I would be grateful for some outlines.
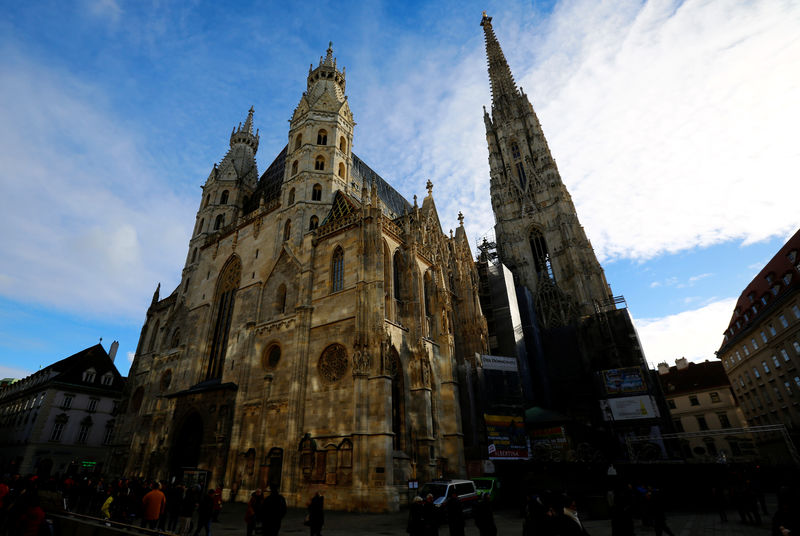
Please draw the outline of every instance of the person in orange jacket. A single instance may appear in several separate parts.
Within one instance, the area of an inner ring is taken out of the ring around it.
[[[160,518],[164,513],[166,505],[166,498],[164,494],[159,488],[159,483],[153,482],[151,491],[144,495],[142,502],[143,506],[142,519],[141,527],[145,528],[156,529]]]

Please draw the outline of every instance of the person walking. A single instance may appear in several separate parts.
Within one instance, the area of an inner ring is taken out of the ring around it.
[[[199,486],[196,485],[187,487],[185,493],[181,502],[178,521],[178,525],[176,531],[180,536],[190,536],[192,525],[192,519],[195,510],[198,506],[200,499],[200,495],[201,491]]]
[[[204,528],[206,536],[211,536],[211,525],[214,506],[214,500],[215,490],[210,489],[201,499],[198,506],[198,524],[195,531],[194,536],[198,536],[200,532],[201,528]]]
[[[490,499],[488,494],[483,494],[473,508],[473,516],[477,527],[481,536],[497,536],[497,531],[492,512]]]
[[[310,528],[310,536],[321,536],[321,529],[324,524],[324,498],[318,490],[308,504],[308,512],[307,517],[308,525]]]
[[[280,494],[276,484],[270,484],[270,493],[263,501],[261,508],[261,516],[263,536],[278,536],[282,521],[287,511],[286,499]],[[320,514],[322,510],[322,506],[320,503]],[[322,525],[320,522],[320,531]]]
[[[445,505],[447,512],[447,520],[451,536],[464,536],[465,525],[463,507],[455,490],[452,490]]]
[[[158,482],[153,482],[151,489],[142,499],[142,519],[141,528],[157,529],[159,518],[164,514],[166,505],[166,498],[164,494],[161,490]]]
[[[650,488],[646,495],[646,509],[652,522],[656,536],[661,536],[663,532],[670,536],[675,536],[666,523],[665,508],[660,491],[657,489]]]
[[[576,501],[572,498],[565,495],[562,499],[563,508],[561,513],[556,515],[554,525],[555,531],[554,533],[560,536],[588,536],[588,533],[582,523],[578,515]]]
[[[406,530],[410,536],[425,536],[424,515],[424,503],[422,497],[415,496],[409,510],[408,522]]]
[[[439,513],[434,503],[434,499],[433,495],[429,493],[425,498],[423,505],[423,534],[426,536],[438,536],[439,518]]]
[[[258,488],[251,494],[245,513],[244,520],[246,524],[246,536],[253,536],[257,522],[262,519],[261,510],[263,499],[262,489]]]

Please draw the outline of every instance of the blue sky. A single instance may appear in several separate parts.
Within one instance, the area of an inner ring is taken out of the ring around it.
[[[309,64],[318,62],[331,40],[339,64],[347,68],[347,93],[357,123],[353,150],[409,199],[431,179],[444,230],[455,227],[460,209],[473,242],[492,229],[482,106],[491,104],[479,15],[487,9],[516,79],[532,100],[562,175],[615,294],[625,295],[650,362],[713,358],[739,293],[800,224],[798,209],[800,154],[795,132],[800,120],[800,4],[788,1],[646,2],[372,2],[318,5],[312,10],[282,3],[138,2],[88,0],[72,2],[4,3],[0,30],[0,223],[6,231],[0,249],[0,376],[19,377],[98,342],[121,341],[117,364],[125,375],[156,283],[167,293],[178,283],[205,176],[226,152],[229,133],[253,104],[261,139],[257,161],[262,172],[287,141],[287,122],[302,93]]]

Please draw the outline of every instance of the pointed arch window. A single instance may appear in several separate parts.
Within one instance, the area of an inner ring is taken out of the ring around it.
[[[401,277],[403,265],[402,260],[401,254],[398,250],[393,257],[393,295],[395,300],[401,301],[402,293],[402,282]]]
[[[228,190],[224,190],[221,195],[220,200],[220,204],[224,205],[228,203],[229,197],[229,192]]]
[[[292,169],[291,173],[293,177],[295,175],[298,173],[299,163],[297,160],[295,160],[292,165]]]
[[[148,348],[148,352],[152,352],[158,349],[156,346],[158,334],[160,327],[160,322],[156,320],[155,326],[151,335],[151,336]]]
[[[345,168],[344,164],[340,162],[338,165],[338,176],[342,178],[344,178],[345,174]]]
[[[315,184],[312,189],[312,200],[315,201],[320,201],[322,196],[322,188],[320,184]]]
[[[405,394],[402,368],[397,350],[392,346],[388,352],[386,369],[391,378],[391,394],[392,398],[391,403],[392,418],[393,448],[396,450],[402,450],[405,445],[405,436],[404,432],[405,424]]]
[[[318,228],[319,222],[319,220],[317,216],[313,215],[310,219],[309,226],[309,230],[312,231]]]
[[[297,150],[301,148],[302,144],[302,135],[301,133],[297,135],[295,141],[295,145],[294,150]]]
[[[339,246],[337,246],[333,253],[331,263],[331,292],[341,291],[343,287],[344,250]]]
[[[538,229],[533,229],[529,238],[534,264],[535,271],[540,279],[548,279],[555,282],[555,280],[550,256],[544,236]]]
[[[521,155],[520,150],[518,145],[515,141],[511,143],[511,147],[512,157],[515,161],[520,159]]]
[[[521,188],[525,188],[527,180],[523,164],[522,162],[516,162],[516,171],[517,175]]]
[[[276,313],[280,314],[284,314],[286,310],[286,286],[282,283],[278,288],[276,295]]]
[[[315,160],[315,170],[321,171],[325,169],[325,159],[321,156],[317,156]]]
[[[295,202],[295,189],[293,188],[289,191],[288,198],[288,205],[290,206],[294,204]]]
[[[288,241],[290,239],[291,235],[291,220],[287,220],[285,223],[284,227],[283,238],[284,241]]]
[[[199,225],[197,231],[198,234],[202,232],[204,227],[204,218],[202,218],[199,223]]]
[[[224,226],[224,215],[222,214],[217,215],[214,225],[214,230],[218,230]]]
[[[346,140],[344,136],[341,136],[339,142],[339,148],[341,152],[346,153],[347,144]]]
[[[228,338],[234,308],[236,291],[239,286],[241,274],[241,260],[235,256],[227,262],[218,279],[214,302],[214,316],[212,322],[213,327],[210,344],[208,364],[206,374],[206,380],[221,378],[227,348]]]
[[[327,145],[327,131],[323,129],[322,129],[318,131],[317,140],[317,145]]]

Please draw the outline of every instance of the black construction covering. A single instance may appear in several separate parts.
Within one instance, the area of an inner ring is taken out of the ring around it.
[[[247,214],[258,208],[261,198],[267,203],[280,196],[282,183],[283,182],[288,145],[286,145],[262,175],[254,192],[254,194],[243,207],[244,214]]]

